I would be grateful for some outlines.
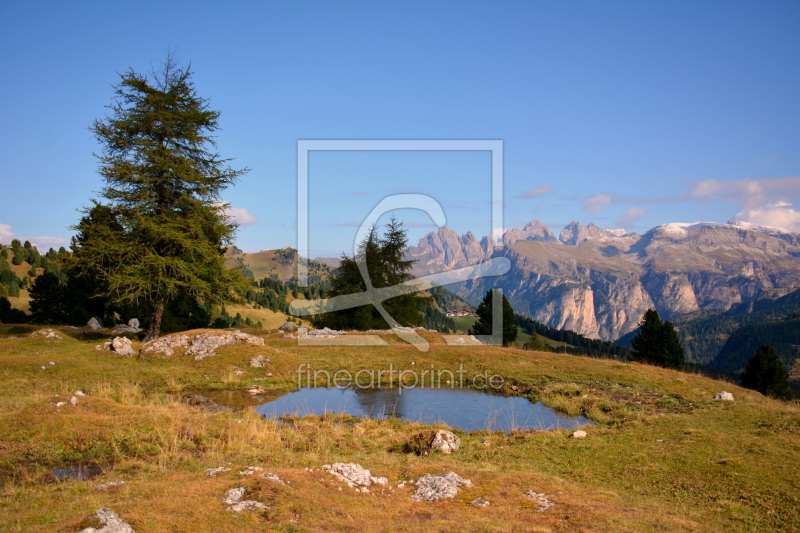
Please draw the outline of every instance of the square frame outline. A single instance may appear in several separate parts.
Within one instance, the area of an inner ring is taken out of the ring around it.
[[[297,282],[299,286],[308,286],[308,266],[299,260],[302,256],[310,260],[309,253],[309,152],[314,151],[489,151],[491,155],[491,197],[490,201],[491,213],[491,228],[490,239],[493,245],[503,237],[503,140],[499,139],[422,139],[418,140],[404,139],[297,139],[297,247],[298,253]],[[492,335],[475,336],[490,344],[502,344],[502,329],[501,320],[497,320],[501,315],[502,298],[495,298],[493,302],[493,330]]]

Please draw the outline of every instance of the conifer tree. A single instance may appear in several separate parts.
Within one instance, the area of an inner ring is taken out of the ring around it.
[[[383,236],[379,236],[378,227],[372,227],[359,245],[356,256],[352,257],[342,254],[340,266],[331,277],[329,296],[334,296],[364,292],[367,288],[359,268],[359,261],[364,261],[373,288],[385,288],[400,284],[413,278],[410,271],[415,261],[403,259],[407,245],[407,233],[400,222],[392,218]],[[389,326],[373,304],[316,316],[313,321],[316,327],[329,327],[333,329],[385,329]],[[430,299],[413,293],[397,296],[383,301],[382,305],[388,314],[402,326],[417,326],[425,323],[425,309],[430,303]]]
[[[92,233],[92,237],[82,244],[73,266],[86,271],[95,269],[105,286],[108,298],[120,305],[147,305],[151,310],[145,342],[159,337],[164,309],[175,298],[188,296],[208,304],[221,302],[235,297],[235,290],[247,285],[239,271],[225,268],[223,255],[225,246],[231,244],[237,227],[224,213],[220,195],[225,188],[234,184],[246,170],[234,170],[216,153],[213,132],[218,129],[219,112],[211,110],[207,101],[196,93],[189,68],[180,69],[170,53],[159,71],[148,77],[129,70],[116,87],[116,100],[109,106],[113,115],[94,122],[91,129],[102,147],[100,172],[105,181],[102,195],[120,231],[103,230]]]
[[[741,377],[743,387],[749,388],[760,392],[765,395],[780,399],[789,400],[793,396],[788,377],[788,373],[776,350],[771,346],[763,344],[749,362]]]
[[[468,332],[472,335],[492,335],[493,331],[493,300],[496,290],[489,290],[476,310],[478,316],[478,320]],[[518,332],[518,328],[515,322],[515,317],[513,309],[510,303],[506,297],[502,294],[502,342],[504,346],[516,340]]]
[[[639,332],[631,343],[632,348],[631,359],[668,368],[681,369],[685,366],[685,354],[674,327],[670,321],[662,322],[658,312],[652,309],[648,309],[639,323]]]

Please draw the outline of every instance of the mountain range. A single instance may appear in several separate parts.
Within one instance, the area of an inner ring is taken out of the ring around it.
[[[557,329],[570,329],[588,337],[613,340],[635,329],[645,310],[654,307],[664,319],[672,319],[721,314],[736,306],[746,306],[761,300],[774,300],[800,288],[800,235],[777,229],[740,222],[718,223],[673,223],[657,226],[642,234],[572,222],[556,236],[542,223],[534,220],[521,229],[506,230],[500,243],[494,243],[489,237],[477,238],[471,231],[461,236],[445,227],[430,233],[408,250],[407,257],[416,260],[414,274],[423,275],[482,262],[491,257],[507,257],[512,268],[505,276],[471,280],[451,289],[473,303],[480,301],[489,288],[500,287],[517,312]]]

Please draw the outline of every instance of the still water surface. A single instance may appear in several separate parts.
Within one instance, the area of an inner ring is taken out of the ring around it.
[[[258,406],[256,411],[266,417],[334,413],[346,413],[354,416],[383,418],[393,416],[406,420],[431,424],[441,422],[451,427],[469,431],[483,430],[508,432],[514,430],[542,429],[546,430],[559,428],[572,429],[594,423],[582,416],[571,417],[538,403],[533,403],[525,398],[492,394],[473,389],[450,388],[366,389],[353,388],[343,389],[333,388],[304,388]]]

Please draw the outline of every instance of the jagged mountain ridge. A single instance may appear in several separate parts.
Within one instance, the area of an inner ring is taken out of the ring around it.
[[[408,253],[409,258],[416,259],[415,274],[422,275],[481,262],[493,256],[505,256],[511,261],[512,270],[503,277],[468,281],[458,289],[458,294],[476,303],[490,287],[501,287],[516,311],[557,329],[570,329],[589,337],[613,340],[633,330],[646,309],[655,308],[666,318],[700,312],[721,313],[738,304],[783,296],[800,286],[800,235],[741,223],[667,224],[655,227],[643,235],[573,222],[562,230],[557,240],[551,231],[538,221],[533,221],[521,230],[512,228],[503,235],[503,245],[495,245],[487,236],[479,241],[471,232],[461,236],[444,227],[423,237]]]

